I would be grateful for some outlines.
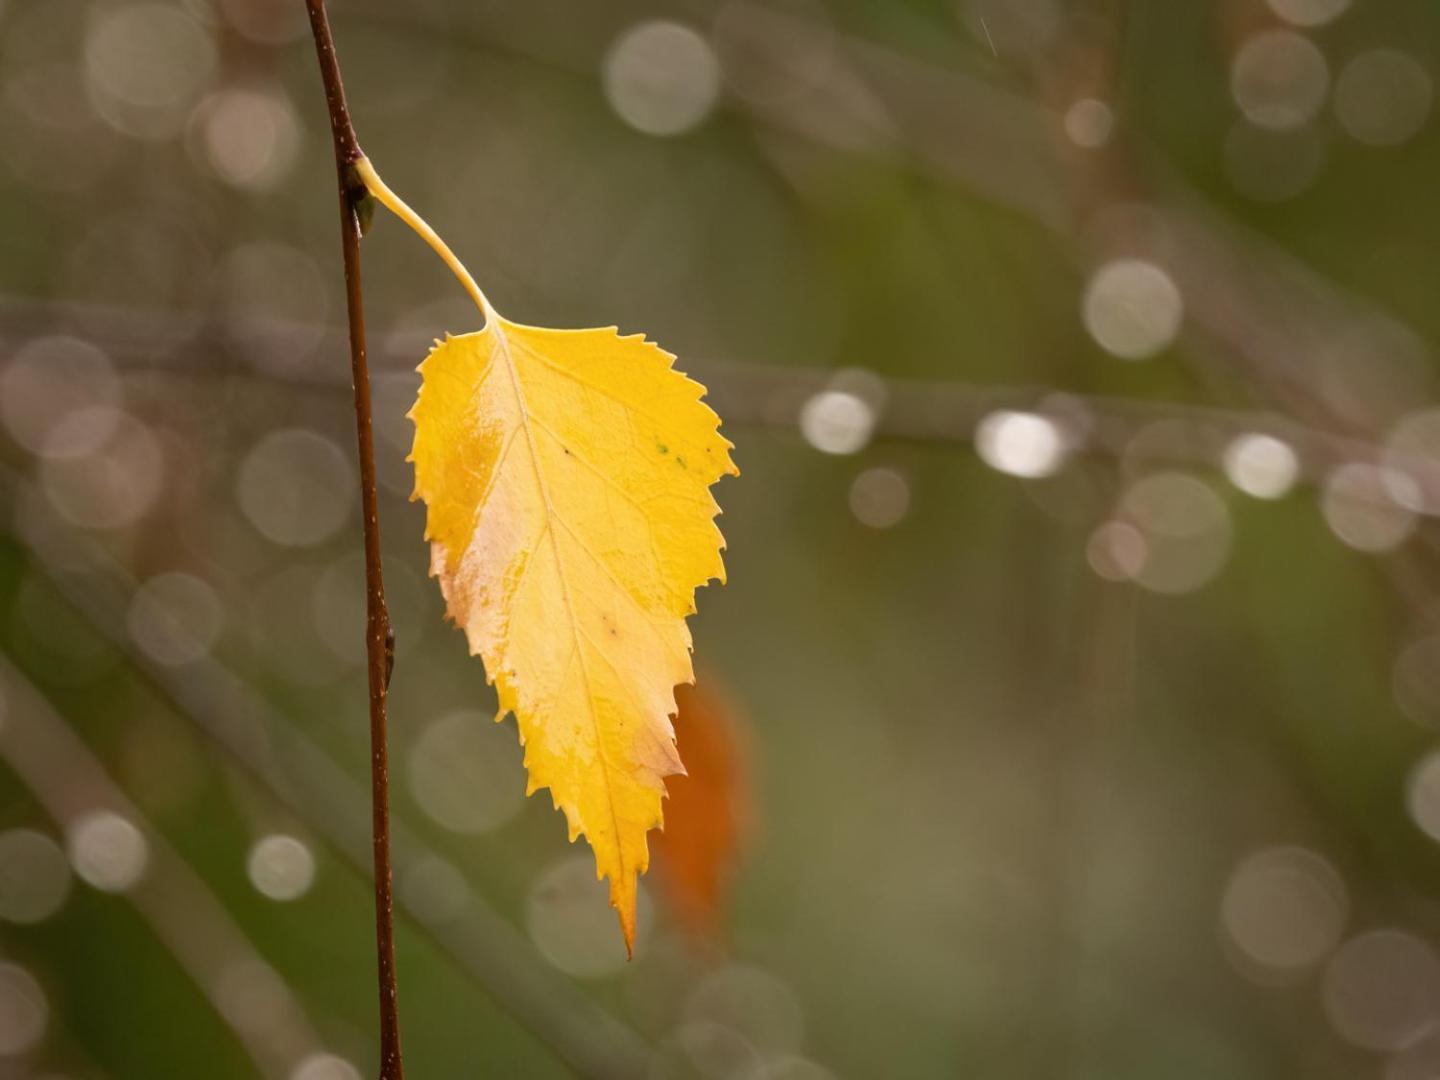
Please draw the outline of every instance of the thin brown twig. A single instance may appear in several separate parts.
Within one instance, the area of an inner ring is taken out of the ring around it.
[[[335,154],[340,208],[341,232],[360,475],[367,600],[366,636],[371,742],[373,859],[380,1025],[380,1080],[402,1080],[404,1075],[399,1026],[397,981],[394,948],[392,878],[390,844],[386,700],[394,653],[394,641],[384,593],[374,457],[372,413],[365,340],[359,244],[362,234],[361,203],[366,195],[354,180],[353,165],[362,155],[349,114],[324,0],[305,0],[326,95]]]

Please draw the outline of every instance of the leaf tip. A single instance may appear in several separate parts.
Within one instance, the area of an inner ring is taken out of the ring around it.
[[[637,928],[635,876],[633,872],[625,872],[629,879],[629,885],[623,892],[618,881],[612,878],[611,903],[616,910],[625,944],[628,961],[633,960]]]

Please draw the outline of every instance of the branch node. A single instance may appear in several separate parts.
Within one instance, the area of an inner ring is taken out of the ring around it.
[[[356,168],[356,162],[363,159],[364,155],[359,152],[357,148],[354,158],[345,167],[344,172],[345,196],[355,217],[361,237],[367,235],[373,222],[376,202]]]
[[[387,625],[385,633],[385,686],[388,690],[393,673],[395,658],[396,637],[393,628]]]

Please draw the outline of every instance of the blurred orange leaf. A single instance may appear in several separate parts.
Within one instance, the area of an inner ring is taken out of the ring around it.
[[[717,937],[722,925],[729,884],[738,858],[750,812],[745,749],[736,713],[708,681],[695,686],[680,686],[675,695],[680,709],[674,721],[677,743],[686,761],[686,774],[669,779],[664,829],[656,835],[654,843],[662,884],[661,894],[685,929],[701,937]]]

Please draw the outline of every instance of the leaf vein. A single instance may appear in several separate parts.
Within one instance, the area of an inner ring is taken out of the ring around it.
[[[659,419],[634,403],[619,396],[615,393],[567,368],[556,363],[523,342],[517,342],[516,347],[528,357],[579,385],[594,391],[629,412],[642,417],[666,433],[669,439],[686,443],[693,452],[704,453],[706,448],[678,431],[670,424]],[[686,397],[685,402],[692,404],[700,404],[697,398]],[[675,371],[682,379],[686,377]]]

